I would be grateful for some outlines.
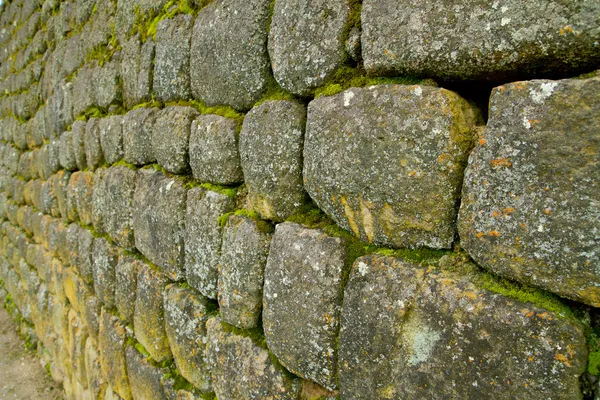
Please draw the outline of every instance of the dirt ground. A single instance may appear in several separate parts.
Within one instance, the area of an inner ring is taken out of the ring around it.
[[[63,400],[62,389],[50,379],[34,352],[27,351],[24,346],[24,341],[16,334],[16,326],[9,316],[5,309],[0,306],[0,400]]]

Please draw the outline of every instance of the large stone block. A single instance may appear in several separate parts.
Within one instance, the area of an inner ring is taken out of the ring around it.
[[[158,163],[168,171],[177,174],[182,173],[189,169],[188,163],[189,157],[188,153],[190,136],[192,121],[198,116],[198,112],[192,107],[180,106],[169,106],[159,111],[152,129],[152,145],[153,153]]]
[[[132,400],[128,377],[127,363],[125,353],[125,344],[128,336],[124,325],[118,318],[113,316],[105,310],[101,313],[98,345],[99,349],[101,369],[103,374],[107,381],[116,393],[122,398],[126,400]]]
[[[240,110],[248,109],[266,93],[270,77],[269,61],[267,51],[267,29],[269,17],[269,3],[262,0],[228,0],[212,3],[200,11],[196,19],[192,34],[190,60],[191,89],[195,98],[203,101],[210,105],[227,105]]]
[[[117,115],[99,119],[99,125],[100,141],[103,155],[105,160],[108,164],[113,164],[122,159],[124,155],[123,148],[122,121],[122,116]]]
[[[145,348],[150,354],[152,358],[158,362],[168,359],[172,356],[165,328],[163,296],[164,289],[168,282],[166,277],[146,263],[141,263],[137,265],[137,283],[134,318],[135,337]]]
[[[155,46],[154,41],[149,38],[143,43],[139,40],[139,35],[135,35],[123,43],[121,67],[120,73],[123,81],[123,99],[126,106],[131,107],[137,104],[150,100],[153,81]]]
[[[70,258],[72,267],[77,268],[82,278],[89,284],[93,284],[94,281],[93,276],[93,252],[95,239],[92,233],[87,229],[81,228],[79,231],[77,252],[77,256],[75,259],[76,263],[72,264],[74,259]]]
[[[201,115],[192,123],[189,141],[189,160],[194,178],[204,182],[228,185],[239,183],[243,181],[243,175],[238,148],[238,125],[237,121],[216,115]]]
[[[122,87],[119,72],[120,74],[120,59],[121,55],[118,51],[110,61],[93,69],[93,90],[94,104],[102,108],[107,109],[112,105],[119,105],[122,100]]]
[[[92,267],[94,282],[94,289],[99,299],[109,308],[115,308],[116,268],[119,257],[118,247],[117,247],[104,238],[100,237],[94,240],[92,255]]]
[[[583,0],[557,4],[549,0],[544,0],[524,3],[514,0],[482,7],[476,2],[450,1],[433,8],[427,2],[413,2],[406,0],[365,0],[362,9],[362,47],[365,67],[368,73],[375,75],[388,74],[422,76],[445,79],[506,80],[538,74],[561,73],[597,66],[600,56],[598,45],[600,32],[598,20],[591,17],[600,13],[600,4]]]
[[[103,377],[100,364],[100,357],[95,340],[91,338],[88,338],[85,344],[85,362],[87,374],[87,384],[93,399],[102,398],[106,385],[106,379]]]
[[[137,165],[142,165],[155,162],[156,158],[153,152],[152,145],[152,133],[154,123],[158,110],[154,108],[139,108],[128,112],[123,118],[122,126],[124,157],[125,161]]]
[[[129,255],[121,254],[116,269],[116,277],[115,300],[117,310],[124,320],[131,324],[134,318],[137,283],[138,265],[144,262]]]
[[[87,386],[87,375],[85,365],[85,342],[89,336],[81,320],[74,309],[70,309],[68,316],[68,327],[69,325],[67,346],[69,353],[69,370],[71,370],[73,374],[73,378],[83,385]]]
[[[368,399],[379,398],[490,398],[498,399],[535,398],[581,398],[579,379],[587,364],[587,351],[582,329],[577,323],[529,303],[522,303],[477,287],[467,279],[451,273],[419,267],[399,259],[375,255],[358,258],[354,264],[345,292],[339,343],[340,367],[339,378],[342,398]]]
[[[65,170],[73,171],[77,169],[77,165],[74,151],[73,142],[73,133],[70,131],[63,133],[60,138],[59,158],[60,164]]]
[[[171,19],[167,18],[159,21],[156,32],[156,50],[154,66],[154,73],[153,88],[157,99],[164,102],[190,98],[190,45],[193,22],[193,16],[186,14],[180,14]]]
[[[223,194],[208,190],[202,187],[196,187],[188,191],[187,202],[187,212],[185,220],[185,268],[187,281],[191,286],[200,291],[203,295],[213,299],[217,299],[217,290],[218,268],[222,237],[222,229],[218,220],[222,214],[233,211],[235,204],[235,200]]]
[[[301,104],[290,101],[267,101],[252,109],[245,117],[240,135],[240,153],[244,177],[253,209],[259,213],[262,218],[278,221],[282,221],[298,210],[306,202],[302,179],[302,157],[306,116],[306,110]]]
[[[168,370],[157,367],[150,363],[149,359],[145,357],[132,346],[127,346],[126,352],[127,366],[127,370],[129,377],[129,381],[131,388],[131,393],[134,400],[164,400],[165,398],[161,382],[161,378],[166,374]]]
[[[137,249],[162,270],[171,280],[177,280],[183,277],[185,220],[187,191],[180,180],[168,177],[160,172],[148,169],[143,169],[138,171],[133,207],[133,227],[135,234],[135,242]]]
[[[312,380],[331,390],[336,388],[337,356],[337,334],[340,322],[340,312],[342,300],[342,274],[346,259],[346,248],[343,239],[329,236],[320,230],[306,228],[296,223],[284,223],[277,225],[272,241],[265,271],[263,306],[263,321],[266,340],[269,348],[286,368],[302,377]]]
[[[104,158],[100,141],[99,118],[92,118],[88,120],[85,131],[84,140],[84,146],[86,157],[87,168],[93,171],[104,162]]]
[[[180,374],[197,388],[204,392],[209,392],[211,388],[210,371],[205,361],[206,325],[211,308],[208,300],[191,289],[182,287],[177,284],[173,284],[166,287],[164,294],[165,328],[176,365]]]
[[[290,376],[280,365],[274,364],[267,349],[255,344],[251,338],[237,335],[225,328],[219,318],[212,318],[207,321],[208,340],[207,345],[207,357],[212,373],[214,391],[219,399],[237,399],[241,400],[260,399],[269,399],[290,400],[299,398],[301,386],[298,379]]]
[[[364,88],[353,88],[334,96],[318,98],[309,104],[307,129],[304,154],[304,176],[306,189],[316,203],[341,227],[352,232],[363,241],[397,247],[417,247],[450,248],[454,240],[457,209],[463,175],[469,152],[474,144],[476,125],[481,122],[479,112],[465,100],[449,90],[423,86],[381,85]]]
[[[245,216],[230,215],[224,229],[219,266],[218,283],[218,298],[222,320],[243,329],[253,328],[257,327],[261,314],[264,277],[264,270],[268,256],[273,227],[265,221],[257,221]]]
[[[87,166],[85,146],[85,133],[87,125],[85,121],[81,120],[76,120],[73,124],[71,128],[72,136],[72,147],[77,169],[84,170]]]
[[[92,215],[92,204],[94,180],[94,173],[87,171],[86,172],[78,171],[71,175],[68,188],[75,201],[77,213],[81,222],[85,225],[91,225],[93,220]]]
[[[274,7],[274,11],[270,27],[268,48],[275,78],[282,88],[292,93],[303,96],[309,95],[311,91],[320,86],[346,61],[345,42],[347,34],[350,12],[349,2],[344,0],[324,1],[324,0],[308,3],[296,0],[277,0]]]
[[[564,296],[596,307],[600,306],[600,274],[596,267],[600,262],[600,212],[597,205],[600,197],[600,156],[593,150],[600,139],[600,77],[590,79],[553,81],[543,80],[520,82],[499,87],[493,91],[490,103],[490,118],[483,138],[471,157],[466,175],[459,221],[461,244],[478,263],[500,275],[546,289]]]

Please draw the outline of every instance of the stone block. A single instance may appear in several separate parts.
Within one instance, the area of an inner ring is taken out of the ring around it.
[[[125,353],[125,344],[128,336],[124,325],[118,318],[113,316],[105,310],[101,312],[98,346],[101,369],[104,376],[108,383],[117,394],[122,398],[126,400],[131,400],[132,398],[129,384],[127,363]]]
[[[156,31],[156,50],[154,66],[154,72],[153,87],[155,95],[159,100],[164,102],[190,98],[190,45],[193,22],[193,16],[186,14],[181,14],[171,18],[164,19],[159,22]]]
[[[476,125],[482,122],[478,110],[456,94],[447,90],[423,86],[380,85],[364,88],[353,88],[334,96],[318,98],[309,104],[304,155],[304,176],[306,189],[314,201],[340,226],[366,242],[395,247],[417,247],[450,248],[455,238],[456,206],[460,198],[460,190],[468,155],[476,139]]]
[[[79,70],[72,83],[72,98],[73,103],[72,112],[72,118],[75,119],[79,116],[84,114],[87,109],[93,106],[95,102],[94,97],[94,76],[96,72],[91,64],[86,64]]]
[[[129,381],[132,395],[134,400],[164,400],[165,398],[161,382],[161,379],[168,371],[155,366],[143,355],[132,346],[127,346],[126,352],[127,366],[127,372],[129,376]]]
[[[81,320],[74,309],[70,309],[68,316],[69,328],[68,335],[69,333],[67,345],[69,352],[69,368],[73,373],[73,378],[83,385],[87,386],[87,375],[85,367],[85,342],[89,336]]]
[[[134,319],[135,305],[137,286],[138,265],[144,262],[126,254],[121,254],[116,269],[116,276],[115,299],[116,307],[119,313],[124,320],[132,325]]]
[[[133,227],[135,234],[135,242],[137,249],[156,265],[172,280],[177,280],[183,277],[184,247],[184,228],[186,204],[186,190],[180,180],[168,177],[163,173],[149,169],[143,169],[138,172],[133,204]]]
[[[123,44],[121,68],[120,72],[123,82],[123,97],[125,105],[128,107],[150,100],[153,81],[155,47],[155,43],[151,38],[147,38],[146,42],[142,43],[138,35],[134,35]]]
[[[99,237],[94,240],[92,255],[92,267],[94,283],[94,289],[99,299],[109,308],[115,308],[115,297],[116,275],[115,271],[119,257],[118,247],[108,242],[105,238]]]
[[[228,0],[210,4],[201,10],[196,19],[192,35],[190,55],[190,72],[192,93],[195,98],[203,101],[208,105],[227,105],[240,110],[250,109],[266,92],[271,77],[267,47],[267,29],[269,18],[269,3],[259,0]]]
[[[304,96],[308,95],[316,88],[324,84],[339,67],[343,65],[347,57],[344,44],[346,38],[350,14],[349,3],[344,0],[326,1],[322,0],[308,4],[294,0],[277,0],[275,4],[269,35],[268,49],[275,78],[282,88],[297,95]]]
[[[224,326],[220,319],[212,318],[207,321],[208,340],[207,345],[207,359],[212,372],[213,388],[218,399],[237,399],[241,400],[260,399],[271,399],[290,400],[299,398],[301,386],[298,379],[290,376],[281,366],[273,363],[268,350],[254,343],[251,338],[234,334]]]
[[[93,399],[101,398],[104,393],[106,385],[106,381],[102,374],[100,363],[100,357],[95,340],[91,338],[88,338],[85,345],[85,362],[87,374],[87,384],[90,392]]]
[[[77,169],[82,170],[86,169],[87,165],[85,146],[85,135],[87,124],[84,120],[78,120],[73,123],[71,128],[72,136],[72,147]]]
[[[99,121],[100,141],[103,155],[106,163],[113,164],[122,159],[124,155],[123,148],[122,122],[123,116],[115,115],[100,119]]]
[[[74,268],[69,267],[63,269],[62,279],[64,286],[64,292],[72,307],[77,313],[82,314],[85,312],[85,301],[90,297],[91,293],[89,289],[81,277],[76,273]]]
[[[202,115],[192,122],[191,133],[189,140],[189,154],[190,164],[194,178],[204,182],[226,185],[232,185],[243,181],[243,175],[238,148],[238,121],[215,115]]]
[[[185,220],[185,265],[186,277],[189,284],[205,296],[213,299],[217,299],[217,290],[218,268],[222,237],[222,229],[218,220],[221,215],[234,210],[235,206],[235,200],[223,194],[200,187],[188,190],[187,203],[187,212]]]
[[[579,324],[557,314],[529,303],[522,303],[482,289],[456,274],[416,266],[401,259],[372,255],[357,259],[352,268],[350,279],[345,291],[339,342],[339,379],[342,398],[370,399],[377,398],[581,398],[579,378],[587,362],[585,341]]]
[[[190,288],[184,288],[176,284],[171,284],[165,288],[164,298],[165,327],[171,350],[179,373],[194,386],[203,392],[211,392],[210,371],[205,361],[206,323],[212,308],[210,303],[203,297]]]
[[[154,123],[158,109],[152,108],[140,108],[129,111],[123,118],[122,127],[124,156],[125,161],[137,165],[142,165],[152,163],[156,161],[152,148],[152,132]]]
[[[82,278],[89,284],[93,284],[94,281],[93,276],[93,252],[95,239],[92,233],[86,229],[82,228],[79,230],[78,253],[76,260],[76,265]]]
[[[120,79],[120,53],[116,52],[110,61],[93,69],[93,96],[95,104],[96,105],[107,110],[111,105],[119,105],[122,101],[122,87]]]
[[[99,118],[92,118],[87,121],[84,137],[84,143],[85,157],[87,165],[87,168],[93,171],[100,166],[104,162],[104,158],[100,141]]]
[[[318,229],[308,229],[296,223],[284,223],[277,225],[272,241],[265,271],[263,306],[263,323],[267,345],[285,367],[300,376],[314,381],[331,390],[336,389],[337,355],[337,333],[339,328],[342,297],[342,275],[347,253],[344,239],[329,236]]]
[[[264,278],[264,272],[270,245],[273,228],[269,223],[243,216],[231,215],[228,219],[223,232],[218,279],[218,298],[222,320],[243,329],[248,329],[257,327],[261,316]]]
[[[600,212],[597,206],[600,194],[598,168],[599,154],[592,150],[600,138],[600,76],[588,79],[551,81],[539,80],[510,84],[493,89],[490,104],[490,118],[482,140],[470,158],[465,180],[459,222],[461,244],[477,263],[499,275],[549,290],[562,296],[594,306],[600,306],[600,273],[594,266],[600,262]]]
[[[263,218],[281,222],[298,210],[306,202],[302,179],[302,159],[306,110],[301,104],[290,101],[267,101],[252,109],[246,116],[240,134],[240,153],[244,177],[253,209],[259,213]]]
[[[94,173],[87,171],[84,172],[80,171],[72,173],[69,183],[67,190],[68,190],[68,194],[67,203],[70,196],[74,201],[79,219],[84,225],[88,225],[92,224],[92,201],[94,181]],[[76,216],[73,217],[69,212],[69,217],[74,220]]]
[[[136,339],[141,343],[155,361],[161,362],[172,357],[168,339],[165,329],[163,293],[168,281],[166,277],[146,263],[141,263],[137,265],[137,285],[134,318],[135,334]]]
[[[190,136],[192,121],[198,116],[198,112],[194,108],[185,106],[170,106],[163,109],[158,112],[152,130],[152,150],[157,162],[169,172],[179,174],[184,172],[189,169],[188,163],[189,157],[188,153]]]
[[[82,314],[82,318],[87,328],[90,335],[94,340],[98,340],[99,329],[101,312],[103,304],[101,300],[97,296],[91,295],[85,300],[84,309]]]
[[[77,164],[74,150],[73,139],[73,133],[70,131],[63,133],[60,138],[59,156],[60,166],[66,170],[72,171],[77,169]]]

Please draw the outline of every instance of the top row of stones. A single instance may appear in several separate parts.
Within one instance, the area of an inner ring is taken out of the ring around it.
[[[275,1],[273,17],[269,26],[270,0],[223,0],[213,2],[200,11],[195,21],[187,14],[163,20],[158,25],[156,40],[155,86],[157,98],[166,101],[193,96],[211,105],[225,104],[240,110],[247,110],[266,93],[271,82],[271,69],[278,84],[288,92],[301,96],[310,96],[316,88],[323,85],[352,57],[357,61],[363,58],[366,71],[371,75],[408,75],[446,80],[472,79],[496,81],[530,77],[536,74],[571,74],[591,68],[600,61],[600,22],[596,16],[600,14],[600,3],[592,1],[579,0],[563,5],[555,5],[546,0],[528,2],[524,5],[514,0],[484,8],[459,1],[446,2],[432,10],[429,4],[400,0],[365,0],[358,19],[358,9],[348,0],[311,1],[279,0]],[[136,21],[132,18],[117,18],[117,32],[128,32]]]

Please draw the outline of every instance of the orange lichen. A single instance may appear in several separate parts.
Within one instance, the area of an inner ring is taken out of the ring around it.
[[[492,159],[490,163],[495,167],[503,167],[508,168],[512,166],[512,164],[509,160],[508,158],[500,158],[496,159]]]

